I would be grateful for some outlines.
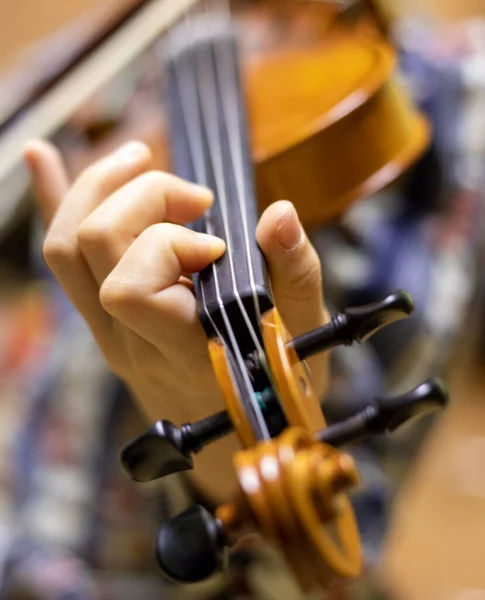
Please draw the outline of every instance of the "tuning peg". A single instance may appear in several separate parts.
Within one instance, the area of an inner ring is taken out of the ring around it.
[[[370,405],[354,415],[342,421],[329,426],[317,434],[318,439],[335,447],[339,447],[345,444],[358,441],[367,437],[393,431],[414,417],[422,416],[445,407],[448,401],[448,393],[444,382],[436,377],[424,382],[410,392],[399,396],[383,399],[377,399],[375,405]]]
[[[350,345],[355,341],[362,344],[384,327],[398,320],[408,317],[414,309],[414,303],[411,296],[407,292],[397,291],[381,301],[358,307],[347,308],[341,313],[334,315],[329,323],[319,328],[295,338],[288,344],[288,348],[293,348],[296,352],[297,357],[302,360],[312,355],[339,345]]]
[[[229,433],[233,428],[232,424],[226,411],[222,411],[211,416],[191,424],[187,423],[178,428],[172,422],[165,420],[159,421],[146,432],[131,442],[122,450],[121,461],[124,468],[135,481],[145,482],[154,480],[176,472],[192,469],[193,465],[192,454],[198,452],[207,444]]]
[[[207,578],[225,566],[226,552],[227,546],[221,521],[211,516],[209,512],[200,505],[191,507],[179,515],[168,521],[161,529],[158,535],[156,547],[156,553],[158,564],[167,577],[178,582],[189,583],[197,582]]]

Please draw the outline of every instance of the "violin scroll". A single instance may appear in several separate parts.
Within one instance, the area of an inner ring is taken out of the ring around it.
[[[345,492],[358,484],[359,478],[353,459],[313,439],[303,429],[289,428],[279,437],[239,452],[233,457],[239,488],[233,503],[218,507],[214,518],[201,506],[193,507],[172,519],[161,528],[157,543],[157,557],[162,570],[170,577],[182,582],[200,581],[223,567],[227,547],[246,533],[259,532],[266,541],[281,548],[289,565],[304,590],[310,590],[318,585],[326,586],[336,576],[354,577],[359,573],[361,560],[357,527]],[[334,531],[333,536],[327,529],[331,522]]]

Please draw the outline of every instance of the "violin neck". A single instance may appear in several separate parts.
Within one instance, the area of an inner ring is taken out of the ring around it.
[[[259,333],[260,314],[272,306],[264,260],[256,242],[257,206],[253,170],[248,135],[248,127],[238,62],[236,41],[231,28],[212,20],[199,28],[197,23],[187,24],[173,35],[169,43],[166,81],[173,167],[176,173],[185,179],[208,186],[214,192],[215,200],[209,212],[194,225],[194,229],[221,237],[226,241],[227,251],[222,258],[199,274],[197,284],[197,293],[201,318],[209,337],[226,329],[226,323],[220,308],[223,304],[237,335],[244,336],[248,318]],[[236,324],[242,319],[240,332]],[[248,339],[248,350],[252,345]],[[246,314],[241,310],[241,302]]]

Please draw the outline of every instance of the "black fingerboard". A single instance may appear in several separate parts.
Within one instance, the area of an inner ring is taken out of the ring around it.
[[[207,268],[197,276],[196,286],[200,317],[208,335],[216,336],[216,328],[231,344],[220,306],[222,302],[230,319],[243,354],[249,354],[254,345],[248,333],[247,318],[260,336],[259,316],[272,306],[264,260],[256,242],[257,206],[246,113],[243,97],[236,39],[231,27],[214,19],[186,26],[173,34],[168,46],[167,73],[167,92],[169,121],[174,170],[182,178],[208,186],[214,193],[216,200],[206,216],[193,225],[195,229],[222,237],[227,243],[227,252],[215,265]],[[242,303],[246,317],[241,310]]]

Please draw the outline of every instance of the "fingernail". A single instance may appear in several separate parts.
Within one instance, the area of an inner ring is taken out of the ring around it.
[[[148,157],[150,152],[148,148],[144,143],[137,141],[131,141],[124,145],[115,152],[114,156],[116,160],[125,164],[137,163],[142,159]]]
[[[214,260],[222,255],[225,251],[226,247],[226,243],[222,239],[212,235],[203,233],[197,233],[196,235],[201,243],[208,248],[212,256],[212,260]]]
[[[205,186],[197,184],[191,183],[190,185],[192,193],[196,196],[208,207],[212,205],[214,197],[213,198],[213,193],[210,189]]]
[[[300,244],[305,234],[300,222],[296,211],[293,205],[288,201],[286,207],[277,219],[275,232],[275,236],[277,240],[285,250],[291,250]]]

